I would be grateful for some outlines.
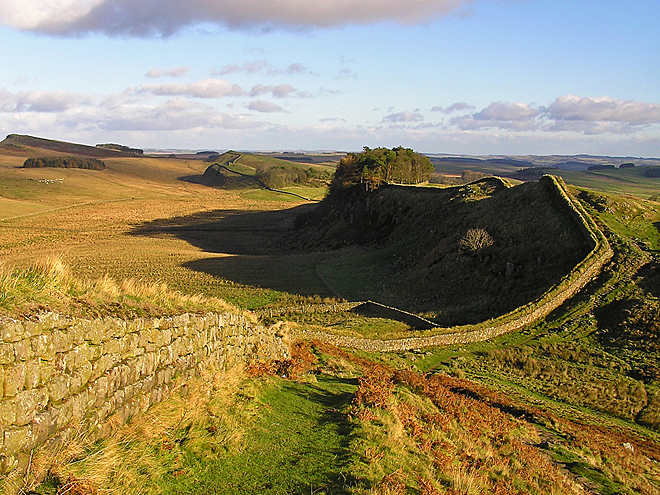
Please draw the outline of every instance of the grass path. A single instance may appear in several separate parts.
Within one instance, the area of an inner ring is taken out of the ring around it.
[[[320,376],[315,383],[272,380],[258,398],[260,412],[247,436],[249,440],[239,451],[217,456],[187,452],[180,471],[187,474],[167,475],[163,481],[164,493],[231,494],[262,493],[267,494],[348,494],[348,488],[356,483],[347,473],[350,457],[348,446],[351,427],[340,410],[350,402],[357,387],[357,380]]]

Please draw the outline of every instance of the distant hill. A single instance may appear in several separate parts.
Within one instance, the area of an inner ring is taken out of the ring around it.
[[[132,148],[123,145],[111,143],[104,144],[97,144],[96,147],[106,149],[134,154],[138,155],[142,155],[144,152],[142,149]]]
[[[0,149],[12,152],[16,152],[25,151],[30,148],[34,148],[42,150],[47,150],[60,153],[97,158],[105,158],[123,156],[136,156],[135,153],[93,146],[72,143],[24,135],[10,134],[0,144]]]

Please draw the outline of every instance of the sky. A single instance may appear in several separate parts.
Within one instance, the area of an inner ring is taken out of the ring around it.
[[[146,149],[324,150],[357,151],[366,146],[405,146],[421,152],[476,155],[571,154],[660,157],[660,2],[654,0],[335,0],[0,0],[0,135],[14,133],[88,144],[115,143]]]

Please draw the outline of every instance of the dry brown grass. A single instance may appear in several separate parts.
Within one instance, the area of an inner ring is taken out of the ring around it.
[[[171,289],[164,283],[145,283],[130,279],[118,282],[105,275],[96,280],[86,280],[73,275],[68,267],[59,259],[45,258],[26,269],[9,269],[5,264],[0,264],[0,312],[14,316],[27,316],[38,311],[49,310],[72,316],[91,317],[112,315],[117,317],[160,316],[185,313],[231,312],[255,319],[249,313],[243,312],[223,300],[199,295],[186,295]]]
[[[227,450],[240,448],[244,433],[244,426],[251,414],[249,409],[239,407],[242,394],[250,393],[242,367],[223,372],[207,368],[201,376],[187,382],[179,382],[168,399],[152,407],[145,413],[138,415],[123,425],[115,421],[113,434],[100,442],[92,443],[84,436],[77,437],[57,447],[44,448],[34,456],[31,472],[38,481],[48,475],[56,480],[59,493],[79,494],[112,493],[119,495],[150,494],[162,493],[163,487],[158,484],[167,472],[176,471],[180,454],[176,447],[185,441],[191,450],[210,442]],[[35,486],[33,481],[22,488],[27,491]]]

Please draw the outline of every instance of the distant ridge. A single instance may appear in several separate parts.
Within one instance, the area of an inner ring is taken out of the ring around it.
[[[103,158],[125,156],[137,156],[133,153],[120,151],[104,148],[53,140],[26,135],[10,134],[0,144],[0,149],[16,150],[25,147],[40,149],[97,158]]]

